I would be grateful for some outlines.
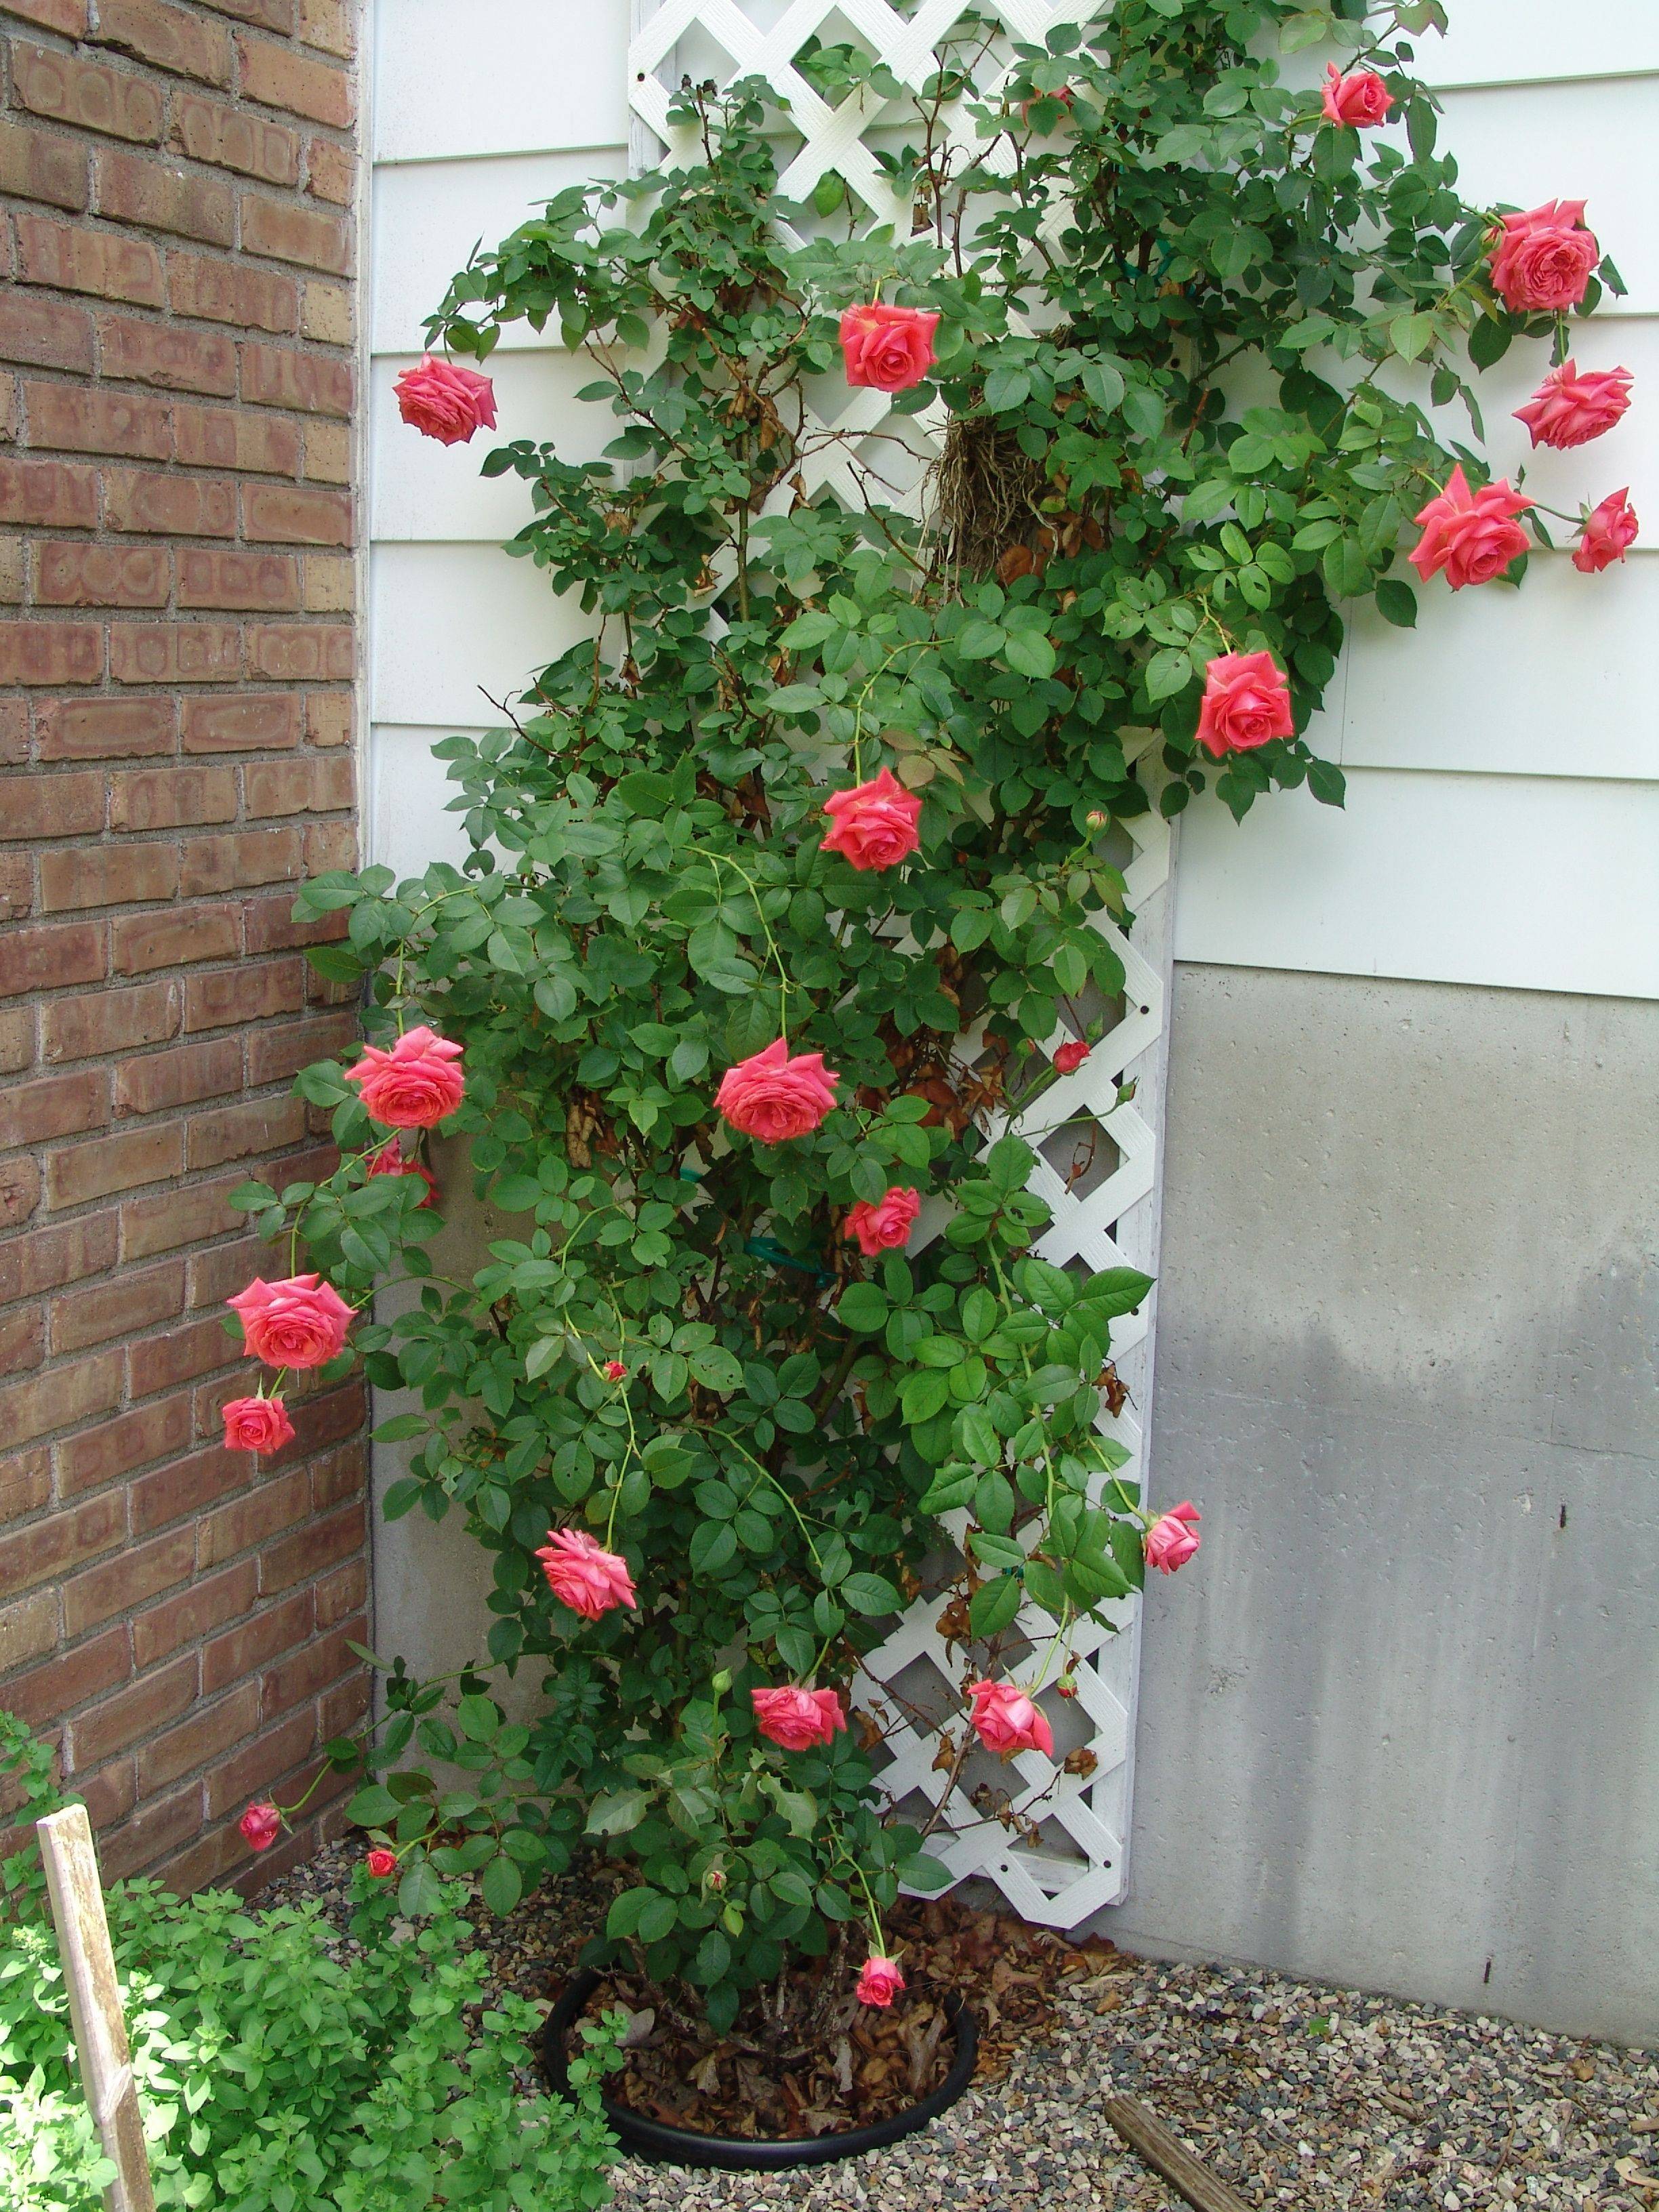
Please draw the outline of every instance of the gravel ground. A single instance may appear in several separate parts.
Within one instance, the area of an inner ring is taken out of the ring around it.
[[[1463,2212],[1508,2205],[1604,2212],[1659,2212],[1659,2057],[1467,2014],[1304,1984],[1254,1971],[1158,1964],[1123,1957],[1108,1972],[1060,1993],[1055,2033],[1024,2048],[1001,2080],[980,2084],[926,2133],[874,2156],[786,2175],[696,2174],[622,2160],[614,2173],[617,2207],[705,2212],[1182,2212],[1181,2201],[1105,2127],[1100,2104],[1111,2093],[1139,2095],[1249,2204]],[[497,1978],[538,1999],[548,1995],[549,1961],[569,1957],[594,1920],[595,1891],[578,1874],[550,1886],[506,1923],[478,1922]],[[261,1901],[335,1900],[354,1853],[338,1846],[262,1893]]]

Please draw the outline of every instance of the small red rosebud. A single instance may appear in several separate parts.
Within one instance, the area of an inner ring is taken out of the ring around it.
[[[1075,1676],[1068,1673],[1058,1680],[1055,1686],[1057,1692],[1062,1698],[1073,1699],[1079,1695]]]
[[[708,1889],[717,1893],[723,1892],[727,1886],[728,1877],[722,1869],[716,1867],[709,1869],[705,1877],[705,1884]]]
[[[385,1879],[395,1874],[398,1867],[398,1858],[395,1851],[385,1847],[375,1847],[368,1852],[366,1863],[368,1874],[377,1879]]]
[[[252,1850],[262,1853],[273,1845],[281,1832],[283,1822],[279,1809],[268,1801],[251,1804],[238,1822],[239,1830]]]
[[[605,1364],[603,1370],[605,1378],[614,1383],[627,1379],[629,1370],[624,1364],[617,1360],[611,1360]]]
[[[1060,1046],[1054,1054],[1054,1066],[1061,1075],[1068,1075],[1081,1066],[1089,1056],[1090,1048],[1086,1042],[1073,1041]]]

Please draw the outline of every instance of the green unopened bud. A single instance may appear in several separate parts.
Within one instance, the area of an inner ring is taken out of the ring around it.
[[[712,1678],[712,1689],[716,1697],[722,1697],[730,1691],[732,1686],[733,1677],[731,1670],[721,1668]]]
[[[1109,827],[1109,817],[1104,810],[1096,808],[1089,811],[1085,817],[1085,826],[1091,831],[1098,832]]]

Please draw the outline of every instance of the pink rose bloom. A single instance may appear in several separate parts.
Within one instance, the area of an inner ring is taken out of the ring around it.
[[[457,1109],[464,1097],[465,1084],[460,1068],[452,1064],[461,1058],[462,1048],[422,1024],[400,1036],[390,1051],[366,1044],[358,1062],[345,1073],[347,1081],[358,1086],[363,1107],[373,1118],[397,1129],[431,1127]]]
[[[548,1543],[534,1555],[542,1561],[547,1583],[555,1597],[586,1620],[598,1620],[607,1611],[623,1605],[637,1610],[636,1591],[624,1559],[606,1550],[585,1531],[566,1529],[550,1532]]]
[[[920,384],[934,362],[933,337],[940,316],[935,312],[874,303],[847,308],[841,319],[839,332],[848,383],[895,392]]]
[[[249,1806],[238,1822],[238,1827],[245,1840],[255,1852],[263,1852],[272,1846],[281,1832],[283,1818],[275,1805],[268,1802],[260,1802]]]
[[[403,371],[393,386],[403,421],[447,446],[467,442],[480,427],[496,428],[496,415],[492,381],[488,376],[428,355],[416,367]]]
[[[367,1855],[366,1863],[368,1873],[376,1879],[385,1879],[395,1874],[398,1866],[396,1852],[386,1847],[374,1847]]]
[[[1375,127],[1384,121],[1394,101],[1382,78],[1370,70],[1360,70],[1345,76],[1334,63],[1327,65],[1322,102],[1324,117],[1333,124],[1359,128]]]
[[[1084,1064],[1089,1056],[1091,1047],[1082,1041],[1071,1041],[1058,1048],[1053,1056],[1053,1063],[1056,1070],[1063,1075],[1073,1073]]]
[[[1624,368],[1579,374],[1571,357],[1547,377],[1531,399],[1514,413],[1528,427],[1534,447],[1573,448],[1605,434],[1627,412],[1632,374]]]
[[[261,1455],[273,1454],[294,1438],[295,1433],[281,1396],[264,1397],[258,1395],[229,1401],[222,1408],[225,1449],[234,1450],[250,1450]]]
[[[726,1072],[716,1094],[715,1107],[732,1127],[768,1146],[805,1135],[817,1127],[835,1106],[839,1073],[825,1068],[821,1053],[790,1055],[786,1041],[781,1039]]]
[[[830,1689],[810,1691],[795,1686],[752,1691],[750,1698],[760,1735],[793,1752],[831,1743],[836,1734],[846,1731],[846,1722],[840,1698]]]
[[[872,1258],[884,1250],[902,1248],[921,1210],[921,1200],[915,1188],[890,1187],[878,1202],[859,1200],[852,1206],[842,1224],[842,1236],[855,1239],[863,1255]]]
[[[1578,544],[1571,556],[1573,566],[1585,574],[1597,573],[1622,560],[1638,534],[1638,519],[1628,502],[1627,488],[1611,494],[1599,504],[1584,522]]]
[[[1228,653],[1208,661],[1197,732],[1198,740],[1218,759],[1231,750],[1249,750],[1294,733],[1294,720],[1286,681],[1270,652],[1260,651],[1247,654]]]
[[[987,1747],[1006,1757],[1018,1750],[1035,1749],[1052,1758],[1054,1746],[1049,1723],[1031,1698],[1014,1683],[981,1680],[970,1686],[971,1723]]]
[[[860,2003],[879,2008],[890,2008],[895,1996],[905,1989],[905,1982],[896,1961],[873,1953],[866,1959],[856,1986],[856,1996]]]
[[[1599,242],[1583,222],[1585,201],[1553,201],[1529,211],[1503,216],[1501,233],[1492,246],[1490,271],[1493,289],[1511,309],[1519,313],[1559,313],[1581,302],[1600,258]]]
[[[424,1182],[427,1187],[426,1195],[420,1200],[418,1211],[434,1206],[439,1195],[439,1188],[434,1177],[422,1162],[404,1157],[394,1139],[368,1157],[366,1173],[369,1179],[385,1176],[411,1176]]]
[[[896,866],[918,848],[918,825],[922,806],[921,799],[907,792],[884,766],[874,779],[853,788],[834,793],[825,801],[823,810],[834,824],[822,841],[822,850],[842,854],[854,868],[863,872],[882,871]]]
[[[354,1311],[331,1286],[312,1273],[270,1284],[257,1278],[244,1291],[225,1302],[241,1319],[246,1350],[269,1366],[300,1370],[318,1367],[337,1356],[344,1346]]]
[[[1531,502],[1502,478],[1472,493],[1461,464],[1455,467],[1445,486],[1414,518],[1425,533],[1408,559],[1425,583],[1443,569],[1452,589],[1481,584],[1503,573],[1518,556],[1530,550],[1530,540],[1514,518],[1529,508]]]
[[[1146,1564],[1167,1575],[1173,1573],[1199,1552],[1201,1540],[1194,1531],[1201,1516],[1190,1501],[1185,1501],[1158,1518],[1146,1534],[1143,1543]]]

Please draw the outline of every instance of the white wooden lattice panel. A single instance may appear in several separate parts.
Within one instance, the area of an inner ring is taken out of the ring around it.
[[[1040,1152],[1033,1182],[1054,1218],[1037,1249],[1051,1263],[1096,1271],[1125,1264],[1156,1273],[1170,967],[1172,845],[1170,827],[1154,812],[1127,826],[1133,852],[1126,870],[1133,931],[1127,936],[1103,914],[1095,922],[1125,962],[1127,988],[1082,1069],[1050,1085],[1012,1124]],[[671,92],[685,73],[701,81],[763,76],[785,104],[799,141],[781,149],[782,192],[804,203],[825,172],[837,172],[870,221],[909,234],[909,210],[882,174],[868,140],[896,110],[865,89],[831,107],[795,65],[808,38],[860,44],[913,91],[933,71],[935,44],[967,13],[966,0],[917,0],[902,14],[880,0],[633,0],[635,29],[629,59],[633,167],[646,171],[691,152],[691,137],[678,146],[668,118]],[[1122,1896],[1126,1879],[1140,1606],[1133,1601],[1116,1608],[1115,1631],[1086,1625],[1074,1644],[1076,1699],[1043,1692],[1060,1764],[1027,1752],[1006,1765],[977,1753],[961,1769],[929,1845],[958,1878],[988,1877],[1026,1918],[1070,1928]],[[969,1654],[945,1644],[938,1627],[948,1595],[920,1599],[864,1664],[854,1700],[882,1727],[889,1761],[881,1778],[892,1800],[926,1819],[945,1787],[939,1729],[961,1741]],[[860,502],[857,447],[887,417],[891,400],[876,390],[851,389],[833,422],[813,417],[802,471],[811,494]],[[1143,1484],[1152,1369],[1152,1306],[1115,1326],[1114,1358],[1130,1401],[1116,1418],[1103,1411],[1099,1425],[1130,1453],[1122,1479]],[[1051,27],[1103,14],[1111,0],[981,0],[976,12],[1023,41],[1041,44]],[[1015,1626],[1040,1661],[1057,1624],[1029,1602]],[[977,91],[994,95],[1010,60],[994,46],[981,66]],[[984,153],[967,117],[947,111],[943,119],[956,145]],[[945,418],[939,410],[907,421],[906,434],[936,445]],[[1085,1750],[1095,1763],[1084,1775],[1064,1771],[1066,1754]],[[1133,1098],[1119,1106],[1120,1086],[1133,1082]]]

